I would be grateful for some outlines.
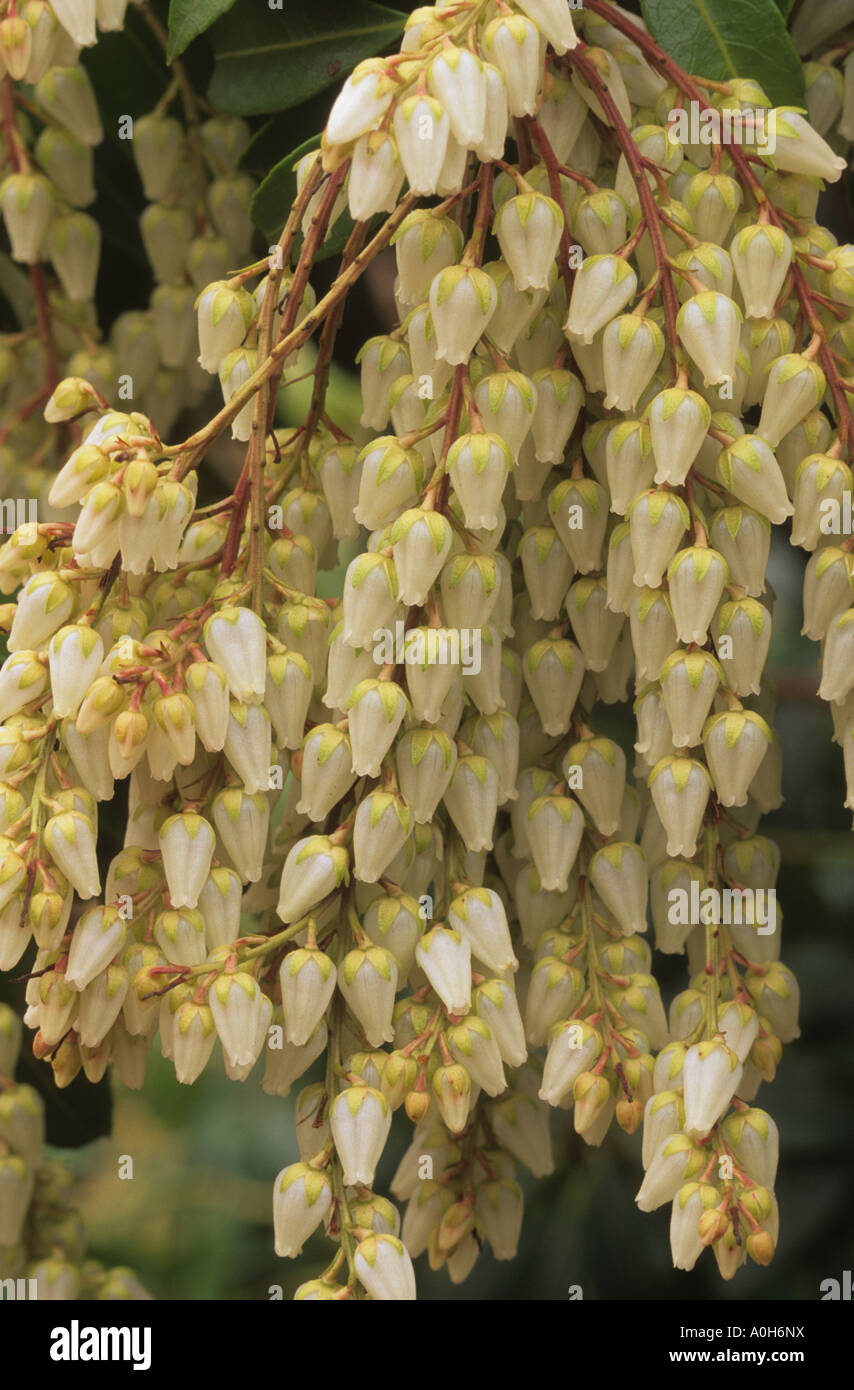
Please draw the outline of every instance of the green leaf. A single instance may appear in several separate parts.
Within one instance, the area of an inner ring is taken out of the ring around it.
[[[641,0],[644,18],[653,36],[687,72],[716,80],[726,80],[733,77],[753,78],[760,83],[773,103],[804,105],[803,68],[775,0],[740,0],[736,5],[730,0]]]
[[[235,0],[170,0],[168,20],[169,38],[167,53],[167,62],[171,62],[181,54],[195,38],[205,31],[234,5]]]
[[[283,226],[285,218],[296,197],[296,178],[295,167],[304,155],[320,147],[320,137],[319,133],[305,140],[276,164],[262,181],[254,194],[250,207],[250,215],[253,222],[267,235],[277,234]]]
[[[351,0],[344,10],[332,0],[288,0],[284,8],[273,10],[263,5],[241,6],[218,21],[209,33],[216,61],[208,96],[218,110],[241,115],[265,114],[292,108],[344,78],[359,61],[379,53],[402,32],[406,15],[367,0]]]
[[[795,0],[775,0],[784,18],[788,18],[794,6]]]
[[[253,135],[240,160],[240,169],[263,179],[282,158],[282,152],[302,145],[311,138],[319,145],[319,132],[325,124],[330,108],[329,93],[319,93],[313,98],[294,109],[275,114],[265,121]]]

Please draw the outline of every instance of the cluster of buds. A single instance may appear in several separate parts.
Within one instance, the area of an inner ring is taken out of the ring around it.
[[[21,1043],[21,1022],[9,1005],[0,1004],[0,1280],[15,1290],[13,1297],[46,1300],[145,1300],[149,1296],[130,1269],[122,1267],[106,1269],[96,1260],[86,1256],[87,1236],[80,1214],[71,1204],[74,1178],[58,1158],[50,1158],[44,1153],[45,1105],[35,1088],[12,1079]]]
[[[10,655],[0,671],[0,968],[13,968],[36,939],[26,1019],[59,1084],[114,1066],[127,1085],[140,1086],[154,1036],[182,1084],[195,1082],[219,1047],[228,1077],[243,1082],[263,1057],[263,1090],[282,1098],[324,1053],[325,1073],[296,1095],[298,1157],[276,1177],[273,1200],[276,1252],[291,1257],[323,1226],[337,1250],[298,1298],[411,1299],[418,1254],[462,1281],[487,1245],[498,1260],[514,1256],[523,1214],[518,1168],[551,1173],[550,1109],[566,1110],[585,1144],[644,1129],[644,1210],[672,1200],[673,1262],[688,1269],[709,1244],[726,1279],[748,1258],[768,1264],[777,1236],[775,1125],[752,1101],[798,1030],[798,984],[780,957],[779,855],[757,826],[782,800],[773,690],[764,677],[774,601],[765,577],[772,527],[792,519],[792,542],[809,550],[805,630],[824,641],[822,682],[854,786],[850,547],[825,544],[822,506],[849,490],[848,251],[814,221],[818,194],[844,163],[796,111],[774,110],[753,81],[698,88],[618,6],[592,0],[573,19],[565,0],[463,1],[415,10],[398,55],[360,65],[335,102],[319,153],[306,156],[276,255],[226,277],[210,237],[193,264],[177,256],[186,203],[181,127],[155,114],[137,151],[164,271],[151,312],[188,354],[194,284],[200,367],[220,376],[226,407],[187,440],[167,446],[161,416],[113,411],[76,376],[52,392],[47,419],[85,422],[49,496],[77,517],[20,527],[0,551]],[[393,246],[397,322],[361,349],[362,435],[348,438],[326,410],[330,361],[346,295],[368,263]],[[685,101],[713,114],[761,111],[777,131],[773,168],[760,145],[686,144],[677,133]],[[225,427],[247,447],[234,494],[197,509],[196,470]],[[319,327],[311,406],[299,429],[275,429],[276,386],[301,369]],[[101,885],[96,851],[98,803],[129,780],[125,841]],[[317,301],[309,279],[314,257],[347,204],[356,223],[331,288]],[[240,253],[238,177],[216,176],[205,203],[229,256]],[[651,919],[658,951],[687,954],[691,983],[665,1010],[645,933]],[[416,1127],[391,1187],[404,1216],[374,1186],[395,1110]],[[597,706],[634,701],[636,760],[597,730]],[[210,143],[232,171],[244,131],[226,120]],[[340,597],[317,580],[346,559]]]

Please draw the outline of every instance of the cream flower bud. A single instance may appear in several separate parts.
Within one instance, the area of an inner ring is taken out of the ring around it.
[[[665,757],[654,767],[648,782],[653,802],[667,836],[667,854],[673,857],[681,856],[691,859],[696,852],[698,837],[712,787],[711,777],[703,764],[684,757]]]
[[[388,424],[390,393],[396,381],[410,370],[409,359],[405,345],[390,337],[379,336],[368,339],[359,352],[357,359],[361,370],[362,413],[360,422],[366,429],[381,430]]]
[[[814,640],[823,640],[831,621],[844,612],[854,600],[854,570],[848,553],[836,547],[826,546],[817,551],[810,559],[806,567],[803,596],[804,616],[803,634]]]
[[[360,1242],[356,1249],[354,1261],[356,1273],[373,1301],[410,1301],[416,1299],[415,1277],[410,1256],[399,1239],[389,1233],[379,1233],[368,1237]]]
[[[169,1011],[171,1038],[171,1055],[177,1079],[180,1084],[192,1085],[203,1072],[213,1052],[217,1035],[210,1006],[196,1002],[190,998],[183,998],[176,990],[165,996],[164,1002]]]
[[[475,1209],[477,1225],[489,1243],[495,1260],[511,1260],[516,1257],[523,1216],[523,1194],[519,1184],[508,1178],[486,1180],[478,1185],[475,1198]]]
[[[637,275],[627,260],[610,254],[587,256],[575,277],[564,331],[571,340],[578,339],[583,345],[591,344],[596,334],[614,318],[635,295],[637,288]]]
[[[360,948],[349,951],[338,967],[338,985],[350,1009],[358,1020],[371,1047],[378,1047],[393,1040],[392,1014],[398,981],[398,965],[393,955],[380,946],[373,945],[364,949]]]
[[[674,1267],[683,1270],[692,1270],[705,1247],[699,1232],[699,1222],[704,1213],[716,1207],[720,1201],[721,1193],[709,1183],[692,1182],[684,1184],[673,1198],[670,1227],[670,1244]]]
[[[775,136],[774,162],[777,169],[821,178],[828,182],[837,182],[848,163],[842,156],[835,155],[829,144],[817,133],[796,109],[782,106],[769,113],[769,121],[773,121]]]
[[[381,59],[370,59],[357,65],[345,82],[332,108],[326,127],[326,138],[329,144],[349,144],[378,124],[390,105],[395,90],[394,85],[384,74]]]
[[[393,520],[414,503],[423,481],[424,469],[423,460],[417,450],[403,450],[395,436],[386,436],[375,440],[362,450],[359,459],[363,466],[360,480],[358,505],[354,514],[357,521],[371,529],[376,529]]]
[[[392,681],[369,679],[359,683],[347,703],[353,762],[352,770],[357,775],[379,776],[382,761],[392,744],[396,734],[409,710],[409,703],[400,687]]]
[[[826,389],[826,376],[818,363],[798,353],[793,353],[776,359],[771,365],[762,402],[762,411],[757,431],[773,448],[817,407],[821,404]]]
[[[634,560],[631,547],[630,525],[626,521],[614,528],[609,539],[606,569],[606,581],[607,607],[614,613],[628,615],[635,590],[634,581]]]
[[[498,511],[509,471],[513,464],[513,456],[507,443],[498,435],[488,433],[462,434],[451,447],[447,459],[448,472],[463,509],[466,524],[469,528],[491,530],[498,525]]]
[[[167,960],[178,965],[193,967],[201,964],[205,959],[207,953],[204,922],[199,912],[193,909],[162,911],[157,918],[154,927],[154,938]]]
[[[821,699],[841,704],[854,686],[854,608],[850,608],[839,617],[833,619],[827,630],[822,658],[822,678],[818,693]]]
[[[792,261],[793,251],[791,240],[782,228],[769,224],[754,224],[743,227],[734,237],[729,249],[736,276],[745,303],[745,313],[748,318],[768,318],[773,316],[774,308]]]
[[[574,429],[581,409],[585,401],[585,391],[577,376],[561,368],[547,367],[535,372],[532,379],[536,392],[536,405],[533,421],[533,435],[536,457],[539,461],[558,464],[562,461],[567,442]]]
[[[351,560],[345,576],[343,590],[344,640],[357,649],[369,646],[377,630],[386,626],[394,615],[398,604],[398,583],[394,563],[380,553],[367,552]]]
[[[52,858],[81,898],[86,899],[93,897],[100,891],[100,878],[98,870],[95,845],[95,829],[89,817],[78,811],[61,813],[50,818],[44,827],[44,842]]]
[[[468,942],[458,932],[439,925],[426,933],[416,946],[416,961],[450,1014],[466,1015],[471,1007],[471,949]]]
[[[243,882],[257,882],[262,873],[270,812],[269,803],[263,794],[248,795],[240,788],[229,788],[217,794],[213,803],[213,821],[227,853]]]
[[[344,1182],[347,1187],[359,1184],[369,1187],[373,1184],[375,1170],[389,1133],[391,1122],[391,1110],[384,1096],[376,1089],[362,1085],[352,1085],[335,1098],[330,1108],[330,1124],[334,1145],[344,1169]]]
[[[727,564],[723,556],[707,547],[693,546],[678,552],[669,565],[667,575],[670,600],[679,641],[688,644],[705,645],[709,625],[720,601],[729,573]]]
[[[767,969],[764,975],[755,975],[749,972],[746,978],[747,989],[758,1011],[769,1023],[782,1042],[787,1043],[800,1036],[798,1017],[800,996],[798,983],[791,971],[780,962],[774,962]]]
[[[196,813],[187,812],[168,817],[159,830],[159,842],[171,903],[174,908],[195,908],[204,885],[208,878],[215,842],[214,832],[208,821]]]
[[[685,1114],[685,1130],[687,1134],[700,1136],[708,1134],[725,1111],[741,1080],[742,1068],[737,1056],[722,1040],[717,1039],[697,1044],[689,1048],[685,1056],[683,1071]]]
[[[437,192],[451,132],[449,115],[440,102],[433,97],[416,93],[399,101],[393,117],[393,129],[402,165],[411,191],[416,194],[428,196]]]
[[[500,1145],[526,1166],[535,1177],[544,1177],[554,1171],[549,1130],[549,1111],[546,1105],[529,1095],[517,1091],[509,1097],[498,1102],[491,1108],[490,1116],[496,1139]]]
[[[612,320],[604,330],[602,347],[606,391],[604,403],[607,408],[633,413],[664,355],[664,336],[657,323],[652,319],[636,314],[623,314]]]
[[[47,640],[68,621],[74,607],[74,592],[59,576],[49,571],[40,571],[28,579],[18,597],[17,606],[7,642],[7,648],[11,653],[22,649],[37,650],[46,644]]]
[[[226,1059],[232,1067],[253,1066],[263,1046],[266,1030],[259,1032],[259,1023],[263,1021],[266,1002],[257,981],[253,976],[243,971],[219,974],[210,989],[209,1002],[215,1025]]]
[[[714,780],[718,800],[725,806],[741,806],[746,804],[749,788],[767,752],[772,739],[771,730],[761,716],[752,711],[731,711],[713,716],[704,727],[703,742],[710,771]]]
[[[380,212],[393,210],[404,178],[404,172],[394,138],[384,131],[374,131],[360,137],[355,145],[348,184],[348,200],[350,214],[354,221],[367,221]]]
[[[545,638],[535,644],[525,653],[522,665],[523,677],[542,721],[544,731],[551,736],[557,736],[569,730],[573,709],[585,674],[585,662],[580,649],[567,639]]]
[[[466,553],[455,556],[443,567],[440,577],[441,604],[444,617],[452,628],[482,629],[486,627],[498,600],[501,582],[501,573],[495,559],[491,555]]]
[[[522,564],[526,590],[530,599],[532,617],[552,622],[560,617],[563,601],[572,578],[573,570],[571,561],[565,548],[561,543],[553,527],[549,526],[531,527],[524,533],[519,543],[518,554]]]
[[[485,28],[482,41],[483,53],[487,60],[500,71],[506,83],[508,108],[511,115],[519,117],[535,114],[538,96],[543,81],[543,47],[540,34],[536,25],[523,15],[509,14],[494,18]]]
[[[336,539],[349,539],[358,535],[358,527],[353,514],[358,499],[361,471],[358,460],[360,451],[353,445],[336,443],[325,449],[316,466],[316,470],[331,517],[333,533]],[[314,585],[314,575],[311,584],[294,584],[294,586],[312,593]]]
[[[851,470],[845,462],[825,454],[811,454],[804,459],[796,470],[793,497],[793,517],[791,543],[811,551],[816,549],[824,532],[827,517],[839,516],[846,495],[850,496],[853,484]]]
[[[448,115],[453,136],[464,147],[476,147],[484,138],[486,115],[487,92],[484,65],[474,53],[447,42],[427,66],[427,85]]]
[[[715,618],[713,634],[718,657],[728,686],[738,696],[760,693],[762,676],[771,638],[771,615],[763,605],[753,598],[742,598],[723,604]]]
[[[47,112],[85,144],[94,146],[100,144],[103,138],[103,131],[91,82],[85,70],[79,66],[52,66],[36,84],[36,97],[38,102]]]
[[[571,789],[575,791],[580,802],[600,833],[607,836],[615,834],[620,824],[626,776],[626,759],[621,747],[610,739],[593,737],[572,745],[563,759],[562,769]]]
[[[206,622],[203,635],[206,646],[212,658],[224,672],[231,692],[235,699],[247,702],[262,699],[266,683],[266,632],[262,621],[251,609],[227,607],[217,612]]]
[[[127,924],[115,907],[99,906],[84,913],[74,928],[65,976],[66,981],[72,988],[81,992],[106,969],[122,948],[127,935]]]
[[[658,587],[690,523],[688,508],[680,497],[662,489],[650,489],[638,496],[628,510],[632,550],[635,562],[634,582],[638,586]]]
[[[467,941],[474,956],[490,970],[499,973],[516,970],[519,964],[514,954],[506,915],[502,901],[494,891],[481,887],[471,887],[451,902],[448,912],[448,921],[451,928]]]
[[[401,602],[416,607],[424,603],[446,560],[451,549],[452,533],[449,521],[441,513],[414,508],[404,512],[394,523],[391,534],[394,562],[399,588],[397,596]]]
[[[551,794],[535,799],[528,812],[528,841],[543,891],[565,892],[577,857],[584,831],[584,817],[579,807],[571,798]]]
[[[0,206],[10,241],[13,260],[32,265],[38,260],[53,212],[54,204],[53,192],[49,180],[40,174],[16,173],[7,176],[0,187]]]
[[[332,724],[317,724],[304,738],[300,778],[301,794],[296,810],[316,823],[323,821],[333,806],[337,804],[354,783],[357,775],[351,770],[352,750],[347,732]]]
[[[716,659],[705,650],[688,651],[676,650],[663,664],[660,675],[662,699],[671,724],[674,747],[679,748],[693,747],[700,742],[702,729],[722,679],[722,671]]]
[[[447,791],[457,762],[457,747],[448,734],[438,729],[414,728],[404,734],[395,749],[395,761],[399,784],[416,824],[428,824],[432,819],[437,806]]]
[[[395,250],[402,298],[406,304],[419,304],[426,299],[432,280],[446,267],[456,264],[462,249],[462,234],[458,225],[451,218],[438,216],[431,210],[421,209],[409,214],[391,240]],[[384,343],[394,340],[371,339],[366,347],[375,342]],[[398,351],[405,353],[403,345],[398,344]]]
[[[634,844],[617,842],[608,845],[597,851],[590,861],[589,874],[595,889],[626,935],[646,931],[647,883],[647,866],[642,850]]]
[[[45,238],[45,250],[68,298],[74,302],[85,302],[93,297],[100,255],[101,235],[98,223],[91,217],[79,211],[73,211],[52,219]]]
[[[591,1069],[603,1050],[603,1041],[599,1032],[589,1022],[569,1019],[557,1023],[550,1032],[548,1048],[539,1093],[540,1098],[552,1106],[557,1106],[571,1093],[576,1080],[582,1073]]]
[[[486,430],[501,437],[508,446],[515,459],[532,426],[537,403],[537,390],[531,380],[522,373],[513,370],[488,373],[478,382],[474,394],[476,403]]]
[[[770,548],[770,525],[766,517],[747,507],[739,506],[722,509],[714,514],[710,529],[710,541],[727,561],[732,582],[744,588],[749,596],[756,597],[765,592],[765,576]]]
[[[312,835],[298,840],[289,852],[282,871],[277,915],[287,924],[296,922],[342,884],[349,881],[349,858],[345,848],[335,844],[330,838],[322,835]]]
[[[656,394],[649,408],[649,426],[656,467],[655,484],[669,483],[674,486],[682,486],[705,438],[711,422],[711,411],[705,400],[695,392],[676,386]]]
[[[0,1160],[0,1239],[4,1246],[14,1249],[20,1238],[27,1216],[35,1179],[35,1170],[19,1155],[5,1151]]]
[[[227,406],[235,393],[246,384],[257,365],[257,350],[244,347],[238,347],[227,354],[220,362],[218,371],[224,402]],[[231,437],[245,443],[250,436],[256,400],[252,397],[245,403],[232,420],[231,425]]]
[[[335,991],[336,977],[334,963],[328,955],[313,946],[290,951],[285,955],[279,970],[285,1033],[288,1042],[297,1046],[304,1046],[312,1036],[325,1013]]]
[[[649,1212],[672,1200],[685,1182],[698,1177],[707,1162],[705,1153],[688,1134],[675,1133],[664,1139],[649,1162],[644,1180],[635,1199],[641,1211]]]
[[[685,348],[701,372],[706,386],[713,386],[732,381],[735,371],[742,315],[736,304],[726,296],[712,291],[705,291],[684,302],[677,316],[677,332]]]
[[[198,361],[206,372],[217,373],[221,362],[228,354],[241,345],[255,312],[254,300],[243,288],[233,288],[222,280],[208,285],[196,301],[200,353]]]
[[[41,697],[49,685],[48,673],[34,651],[21,650],[7,658],[0,669],[0,718],[5,719]]]
[[[57,474],[50,488],[48,499],[52,506],[64,507],[83,500],[93,485],[104,478],[109,470],[109,459],[101,449],[94,445],[83,445],[72,453]],[[65,404],[54,400],[61,393],[62,383],[51,399],[55,408],[46,407],[45,418],[52,423],[72,416],[90,407],[90,398],[80,391],[75,382],[70,389],[71,400],[67,403],[70,414],[66,414]]]
[[[239,934],[242,893],[242,885],[239,877],[233,870],[223,867],[217,867],[212,869],[199,894],[198,906],[204,920],[206,941],[209,951],[233,942]]]
[[[431,283],[429,291],[429,303],[435,331],[437,357],[453,365],[467,362],[497,307],[498,292],[494,282],[486,272],[476,267],[455,264],[440,272]]]
[[[506,1088],[507,1084],[500,1051],[497,1043],[484,1020],[471,1014],[459,1024],[453,1026],[448,1030],[447,1038],[450,1049],[459,1064],[465,1067],[472,1079],[473,1083],[490,1096],[500,1095]]]
[[[279,1257],[296,1257],[301,1253],[304,1242],[328,1216],[332,1206],[332,1186],[328,1176],[304,1161],[287,1166],[278,1174],[274,1184],[273,1206],[275,1249]]]
[[[361,881],[369,884],[378,881],[407,841],[411,830],[411,812],[401,796],[377,789],[369,793],[359,805],[355,818],[353,836],[354,876]]]
[[[652,484],[655,469],[649,429],[645,422],[634,420],[624,420],[610,428],[606,437],[606,475],[610,497],[611,511],[621,515],[625,514],[636,497]]]
[[[552,199],[536,192],[525,192],[506,200],[498,210],[494,223],[494,230],[503,256],[512,271],[517,291],[549,288],[549,276],[564,227],[564,215],[558,204]]]
[[[570,556],[577,571],[584,574],[601,569],[601,553],[609,518],[607,490],[592,478],[570,479],[558,484],[549,495],[548,502],[549,517]]]
[[[229,706],[228,687],[224,670],[214,662],[192,662],[186,669],[184,677],[186,690],[193,706],[195,730],[205,749],[209,752],[219,752],[224,747],[229,718]]]
[[[779,1133],[773,1118],[763,1110],[751,1107],[728,1116],[721,1127],[726,1142],[730,1146],[739,1165],[755,1183],[773,1190],[777,1170],[779,1150]]]

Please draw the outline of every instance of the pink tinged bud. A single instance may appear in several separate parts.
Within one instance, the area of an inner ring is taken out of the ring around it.
[[[603,738],[591,738],[573,745],[565,756],[562,767],[569,784],[600,833],[607,836],[615,834],[620,824],[626,776],[626,760],[621,748],[611,740]],[[575,769],[580,769],[581,777],[577,778]]]
[[[203,887],[208,878],[215,842],[214,832],[207,820],[194,813],[182,813],[168,818],[161,827],[159,834],[160,849],[172,907],[196,907]]]
[[[646,1175],[635,1200],[641,1211],[650,1212],[672,1200],[684,1183],[698,1176],[706,1164],[706,1155],[686,1133],[673,1133],[661,1142],[647,1167]]]
[[[304,1046],[312,1036],[324,1015],[334,993],[336,980],[334,964],[330,957],[314,947],[291,950],[283,959],[279,972],[286,1037],[288,1042],[296,1046]]]
[[[257,882],[262,874],[269,822],[270,808],[266,797],[260,793],[249,795],[239,788],[231,788],[218,793],[213,803],[213,821],[228,856],[243,882]]]
[[[220,974],[210,989],[209,1003],[215,1026],[228,1064],[234,1067],[252,1066],[257,1059],[264,1041],[264,1033],[258,1038],[258,1025],[264,1014],[264,997],[255,978],[242,970],[229,974]]]
[[[467,941],[456,931],[439,926],[426,933],[416,947],[416,961],[450,1014],[466,1015],[471,1007],[471,950]]]
[[[393,84],[383,76],[380,60],[369,60],[359,64],[344,84],[331,110],[325,132],[327,141],[330,145],[351,143],[378,124],[390,105],[395,88]]]
[[[734,237],[729,249],[736,276],[744,301],[745,313],[748,318],[769,318],[773,316],[776,303],[792,261],[793,250],[791,240],[782,228],[769,224],[754,224],[743,227]]]
[[[354,949],[348,953],[338,967],[338,984],[349,1008],[358,1020],[371,1047],[378,1047],[393,1040],[392,1014],[399,973],[398,964],[393,955],[382,947],[374,945],[364,949]]]
[[[376,529],[395,519],[408,507],[414,504],[423,481],[424,468],[423,461],[417,450],[403,450],[394,436],[385,436],[372,442],[362,450],[359,459],[363,466],[360,480],[358,505],[354,514],[357,521],[371,529]]]
[[[250,702],[259,700],[264,696],[266,681],[266,632],[262,621],[252,610],[245,608],[224,608],[207,620],[204,630],[204,640],[212,659],[224,670],[231,693],[235,699]]]
[[[277,914],[285,924],[296,922],[342,884],[349,881],[349,863],[346,849],[333,843],[329,836],[313,835],[297,840],[288,854],[282,873]]]
[[[554,1170],[549,1131],[549,1110],[545,1104],[521,1092],[516,1092],[507,1099],[499,1101],[491,1110],[490,1116],[496,1139],[500,1145],[526,1166],[535,1177],[546,1177]]]
[[[579,807],[570,797],[548,795],[534,800],[528,813],[528,841],[543,890],[564,892],[568,889],[569,876],[574,866],[584,831],[584,817]]]
[[[688,508],[679,496],[661,489],[652,489],[640,494],[628,509],[632,550],[635,561],[634,581],[636,585],[657,589],[690,523]]]
[[[223,280],[208,285],[196,302],[200,353],[199,362],[206,372],[217,373],[222,360],[232,351],[241,345],[255,312],[255,306],[251,295],[241,288],[232,288]]]
[[[645,857],[641,849],[632,843],[611,843],[597,851],[590,863],[589,873],[595,889],[626,935],[646,931],[647,889],[647,867]]]
[[[769,124],[775,133],[774,165],[779,170],[821,178],[828,182],[837,182],[847,165],[847,161],[834,153],[830,146],[794,108],[782,107],[769,112]]]
[[[564,331],[571,340],[578,339],[584,345],[591,344],[596,334],[614,318],[636,294],[638,276],[627,261],[610,254],[604,254],[587,257],[575,277]]]
[[[385,1145],[391,1125],[391,1109],[381,1092],[365,1085],[354,1085],[339,1094],[332,1103],[330,1109],[330,1124],[334,1145],[344,1170],[343,1179],[346,1186],[361,1185],[372,1187],[376,1167]]]
[[[70,586],[50,571],[40,571],[28,579],[18,597],[16,610],[7,642],[7,648],[11,653],[22,649],[37,650],[44,646],[49,638],[68,621],[75,605],[74,596]]]
[[[677,331],[685,348],[701,372],[706,386],[715,386],[733,380],[739,343],[740,328],[744,318],[736,304],[726,296],[713,291],[705,291],[686,301],[677,315]]]
[[[101,890],[95,847],[95,828],[89,817],[80,812],[64,812],[49,819],[44,830],[44,841],[51,857],[82,899],[92,898]]]
[[[483,35],[482,45],[485,58],[500,71],[506,83],[508,110],[514,116],[534,115],[543,79],[544,41],[535,24],[521,14],[497,17],[487,25]]]
[[[177,1080],[181,1084],[192,1085],[203,1072],[213,1052],[217,1035],[210,1006],[187,999],[182,1001],[176,990],[165,998],[171,1013],[171,1052]]]
[[[732,711],[711,717],[703,730],[703,744],[718,799],[723,806],[742,806],[746,804],[750,786],[769,749],[772,738],[771,730],[761,716],[751,711]]]
[[[430,284],[429,303],[435,331],[437,357],[453,365],[467,362],[497,307],[498,293],[494,282],[487,273],[476,267],[457,265],[440,272]]]
[[[303,1244],[328,1216],[332,1206],[332,1189],[329,1176],[301,1161],[282,1170],[275,1180],[273,1202],[274,1228],[276,1254],[281,1257],[296,1257],[301,1253]]]
[[[671,857],[682,856],[689,859],[696,853],[697,842],[712,786],[711,777],[703,764],[684,757],[669,757],[661,760],[652,771],[648,783],[654,804],[667,836],[667,852]]]
[[[695,392],[676,387],[657,393],[649,407],[649,424],[656,467],[655,484],[668,483],[677,487],[683,484],[706,436],[711,420],[711,411],[706,401]]]
[[[356,648],[366,648],[371,645],[376,631],[388,625],[398,608],[398,582],[393,562],[378,552],[365,552],[352,560],[346,572],[343,591],[344,640]]]
[[[414,94],[398,102],[393,119],[393,129],[402,165],[411,191],[416,194],[428,196],[437,192],[448,147],[451,128],[448,114],[440,102],[431,96]]]
[[[719,1204],[722,1194],[709,1183],[692,1182],[683,1185],[674,1197],[671,1210],[670,1233],[671,1252],[675,1269],[692,1270],[705,1247],[699,1233],[699,1222],[704,1212],[711,1210]]]
[[[553,1106],[558,1106],[571,1092],[578,1077],[593,1067],[603,1049],[603,1040],[598,1031],[586,1021],[568,1020],[557,1023],[549,1035],[549,1043],[539,1093],[540,1099]]]
[[[609,518],[608,493],[600,483],[590,478],[566,479],[555,487],[549,495],[548,502],[549,517],[570,556],[577,571],[583,574],[601,569],[601,553]]]
[[[121,949],[126,939],[127,925],[115,908],[100,906],[87,911],[74,927],[65,978],[70,987],[81,992],[104,971]]]
[[[416,824],[427,824],[432,821],[436,808],[447,790],[457,763],[457,747],[448,734],[440,730],[416,728],[404,733],[395,750],[395,761],[400,788]]]
[[[400,1240],[391,1234],[382,1233],[363,1239],[357,1247],[354,1261],[356,1273],[373,1301],[411,1301],[416,1299],[415,1275],[410,1257]]]
[[[53,191],[48,180],[41,175],[20,173],[9,175],[0,186],[0,206],[10,240],[13,259],[24,264],[33,264],[38,260],[54,207]]]
[[[451,447],[447,460],[447,466],[455,491],[463,509],[466,525],[470,528],[492,530],[498,525],[498,512],[507,478],[513,463],[513,456],[507,443],[497,435],[486,433],[461,435]]]
[[[369,883],[377,882],[409,839],[411,828],[411,812],[401,796],[378,789],[368,794],[360,803],[356,813],[353,834],[354,876],[362,882]]]
[[[741,1079],[742,1067],[736,1054],[720,1040],[716,1039],[697,1044],[689,1048],[684,1056],[683,1083],[685,1111],[685,1132],[690,1135],[703,1136],[709,1133],[728,1107]]]
[[[444,803],[456,828],[470,851],[488,850],[492,848],[494,824],[498,806],[499,784],[498,775],[492,763],[482,756],[472,754],[459,758],[444,797]]]

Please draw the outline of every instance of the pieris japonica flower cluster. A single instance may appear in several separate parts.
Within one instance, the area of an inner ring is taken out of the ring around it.
[[[552,1173],[552,1109],[594,1148],[617,1126],[643,1144],[642,1209],[671,1202],[673,1262],[688,1269],[709,1244],[725,1279],[747,1258],[767,1264],[776,1246],[776,1126],[754,1100],[798,1030],[798,984],[780,957],[782,917],[773,894],[780,857],[758,823],[782,798],[773,691],[764,677],[774,602],[765,574],[774,524],[809,552],[804,630],[823,642],[822,680],[854,784],[851,552],[821,529],[822,503],[849,489],[848,337],[830,303],[848,307],[848,251],[814,221],[820,187],[840,174],[840,160],[797,112],[778,110],[775,168],[735,146],[680,145],[670,115],[683,99],[726,108],[769,108],[757,84],[742,79],[709,97],[667,65],[641,25],[604,0],[572,13],[562,0],[468,1],[414,11],[398,54],[359,65],[334,103],[319,152],[305,156],[277,255],[227,277],[212,251],[204,284],[186,261],[162,277],[151,312],[185,363],[194,322],[201,369],[220,376],[226,408],[186,440],[169,445],[170,412],[109,410],[77,376],[56,387],[45,413],[81,433],[50,487],[58,520],[20,527],[0,551],[10,655],[0,671],[0,967],[12,969],[35,940],[26,1019],[59,1084],[113,1067],[128,1086],[141,1086],[153,1039],[187,1085],[219,1054],[233,1081],[258,1070],[271,1096],[295,1095],[297,1142],[272,1190],[276,1252],[291,1258],[321,1229],[336,1243],[331,1264],[296,1297],[412,1299],[419,1254],[461,1282],[487,1246],[499,1260],[514,1257],[524,1212],[519,1172]],[[326,411],[326,383],[339,312],[363,267],[389,246],[396,266],[396,323],[361,348],[362,436],[350,439]],[[180,134],[155,117],[138,152],[163,256],[183,245]],[[209,446],[227,426],[247,450],[233,495],[197,509],[197,481]],[[306,345],[321,325],[312,402],[301,428],[275,428],[276,385],[305,366]],[[346,208],[359,224],[331,287],[319,300],[310,283],[311,259]],[[101,875],[96,849],[98,809],[127,778],[129,811],[123,847]],[[653,969],[653,951],[686,954],[690,983],[666,1008]],[[597,729],[598,707],[633,701],[636,757]],[[386,1198],[380,1164],[396,1111],[415,1129]],[[318,597],[318,577],[342,560],[341,597]],[[243,135],[228,122],[217,128],[227,170]]]
[[[0,1279],[18,1281],[16,1296],[52,1300],[143,1300],[149,1297],[131,1270],[121,1267],[106,1269],[96,1260],[86,1257],[86,1231],[79,1213],[72,1204],[74,1178],[59,1159],[47,1157],[44,1151],[45,1116],[43,1099],[32,1086],[14,1081],[13,1076],[21,1044],[21,1021],[7,1004],[0,1004]]]

